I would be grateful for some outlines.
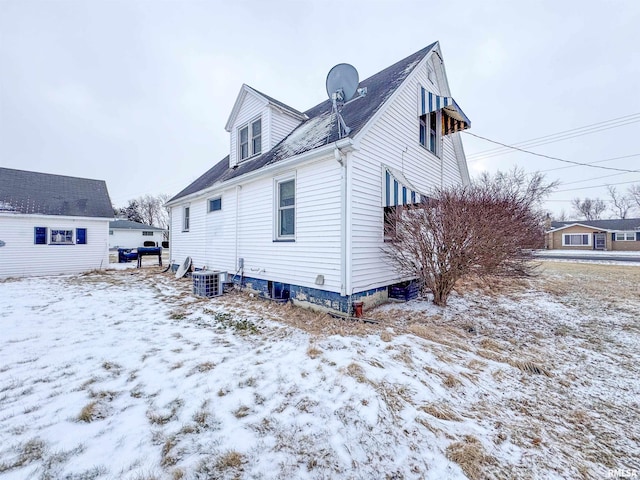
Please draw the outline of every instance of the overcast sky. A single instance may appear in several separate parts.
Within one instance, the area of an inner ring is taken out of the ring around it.
[[[529,148],[538,153],[584,163],[626,156],[597,165],[640,172],[640,1],[616,1],[363,1],[99,1],[54,1],[0,0],[0,166],[106,180],[113,204],[122,207],[127,200],[148,193],[176,193],[229,153],[229,141],[224,126],[243,82],[302,111],[326,99],[325,76],[333,65],[343,62],[354,64],[363,79],[439,39],[452,94],[472,122],[471,133],[509,144],[568,131],[585,135]],[[470,172],[506,170],[517,164],[527,171],[544,170],[549,178],[563,181],[547,206],[552,211],[571,210],[569,201],[576,196],[607,197],[604,183],[617,184],[619,191],[640,180],[640,174],[585,167],[559,168],[568,164],[519,152],[493,156],[477,155],[497,145],[463,134]]]

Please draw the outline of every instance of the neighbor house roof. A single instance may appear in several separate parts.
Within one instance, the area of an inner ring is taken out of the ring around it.
[[[640,218],[634,218],[630,219],[620,219],[598,220],[582,220],[558,222],[557,221],[551,222],[551,231],[554,231],[564,229],[574,225],[579,225],[607,231],[629,231],[640,230]]]
[[[113,218],[114,213],[105,182],[101,180],[97,180],[27,171],[4,168],[0,168],[0,212],[9,212],[27,214]]]
[[[230,168],[228,155],[188,186],[172,198],[170,202],[210,187],[217,183],[227,181],[241,176],[282,160],[320,147],[335,142],[339,139],[337,125],[332,112],[332,101],[328,99],[303,113],[309,117],[272,149],[258,157]],[[436,46],[437,41],[428,46],[359,83],[358,88],[367,88],[367,94],[345,104],[341,110],[341,114],[346,124],[351,130],[349,136],[355,137],[410,74],[419,62]],[[293,109],[283,104],[287,109]]]
[[[145,230],[164,231],[164,229],[157,227],[133,221],[123,219],[120,219],[109,222],[109,229],[116,229],[139,230]]]

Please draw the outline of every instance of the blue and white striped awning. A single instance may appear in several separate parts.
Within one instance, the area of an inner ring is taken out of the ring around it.
[[[421,87],[420,109],[419,114],[420,116],[440,110],[443,112],[442,119],[443,123],[442,134],[447,135],[470,128],[471,122],[458,105],[453,98],[449,97],[439,96]]]
[[[401,172],[389,166],[383,165],[383,194],[382,199],[383,207],[388,207],[421,203],[426,196],[420,193],[404,176]]]

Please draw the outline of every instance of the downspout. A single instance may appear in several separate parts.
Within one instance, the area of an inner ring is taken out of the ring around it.
[[[169,229],[168,227],[169,233],[168,237],[169,245],[169,260],[170,266],[169,264],[170,267],[172,263],[174,258],[172,253],[173,251],[173,241],[172,237],[173,227],[172,217],[173,207],[169,207]]]
[[[235,191],[235,197],[236,202],[235,209],[235,262],[234,269],[239,270],[238,260],[239,256],[239,194],[241,189],[241,185],[237,185]]]
[[[341,248],[340,246],[341,256],[340,263],[341,283],[340,292],[341,296],[345,296],[347,292],[347,216],[347,173],[346,156],[336,147],[334,151],[335,160],[341,165],[341,207],[340,211],[341,219],[340,225],[341,233]]]

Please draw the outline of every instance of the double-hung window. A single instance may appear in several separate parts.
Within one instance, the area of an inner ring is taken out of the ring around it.
[[[190,206],[184,206],[183,209],[183,226],[182,230],[186,232],[189,231],[190,219]]]
[[[438,140],[438,120],[439,112],[431,112],[419,117],[419,140],[420,144],[435,155],[439,157]]]
[[[253,156],[261,153],[261,140],[262,136],[261,119],[259,118],[239,128],[238,131],[238,157],[240,161],[244,160]]]
[[[295,178],[276,180],[276,240],[294,240],[295,236]]]
[[[635,241],[635,232],[631,231],[627,232],[616,232],[615,236],[615,240],[618,241]]]

